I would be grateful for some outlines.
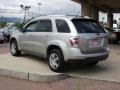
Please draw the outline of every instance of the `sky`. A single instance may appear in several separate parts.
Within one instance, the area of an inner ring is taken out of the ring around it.
[[[40,12],[43,14],[80,14],[80,4],[74,2],[69,0],[8,0],[10,1],[6,0],[0,0],[1,4],[0,2],[0,8],[6,9],[21,10],[20,5],[21,4],[26,5],[30,5],[31,7],[29,11],[33,12],[37,12],[37,13],[39,12],[39,8],[38,3],[42,3],[41,4]],[[7,14],[2,13],[3,17],[5,15],[11,16],[15,16],[15,12],[14,14],[10,13],[12,14],[7,13]]]
[[[0,0],[1,4],[0,2],[0,9],[8,9],[17,10],[21,10],[20,5],[21,4],[26,5],[30,5],[31,7],[29,11],[38,13],[39,12],[39,8],[38,3],[41,3],[40,13],[43,14],[52,14],[50,15],[57,14],[61,14],[59,15],[65,14],[74,15],[72,14],[76,15],[81,14],[81,5],[70,0]],[[0,12],[0,16],[15,17],[22,18],[23,16],[23,14],[19,14],[22,12],[15,14],[16,13],[11,13],[7,12],[9,13],[2,12],[4,13]],[[102,18],[105,17],[105,23],[107,20],[107,14],[105,13],[101,13],[100,11],[99,15],[100,13],[99,17],[99,20],[102,21]],[[117,21],[120,16],[120,14],[114,14],[114,19],[117,19]],[[36,14],[30,14],[32,15],[27,15],[29,16],[33,15],[33,16]]]

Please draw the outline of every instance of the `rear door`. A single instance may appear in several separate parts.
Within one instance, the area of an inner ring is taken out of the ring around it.
[[[108,41],[107,36],[104,30],[105,29],[102,29],[96,21],[91,19],[73,19],[72,21],[74,24],[78,33],[79,33],[79,38],[80,42],[79,47],[82,53],[86,54],[101,53],[105,52],[106,50],[107,45]]]

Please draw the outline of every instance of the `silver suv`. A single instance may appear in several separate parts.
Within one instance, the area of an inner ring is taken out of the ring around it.
[[[17,56],[21,55],[21,52],[25,52],[29,53],[33,55],[40,56],[40,57],[48,59],[50,69],[54,71],[58,71],[63,70],[63,65],[64,67],[65,63],[73,61],[78,62],[87,62],[92,65],[94,65],[98,63],[100,61],[107,59],[107,58],[109,54],[108,40],[107,36],[105,32],[95,20],[89,18],[81,17],[75,17],[57,16],[45,16],[32,20],[25,25],[22,30],[18,33],[13,34],[10,41],[10,49],[13,56]]]

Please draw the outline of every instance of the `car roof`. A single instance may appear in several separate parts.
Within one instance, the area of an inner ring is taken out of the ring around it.
[[[38,19],[71,19],[69,20],[76,19],[93,19],[87,16],[79,16],[75,15],[77,16],[73,15],[48,15],[46,16],[41,16],[30,21],[40,20]]]

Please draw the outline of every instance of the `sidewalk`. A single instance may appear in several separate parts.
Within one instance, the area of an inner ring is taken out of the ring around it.
[[[3,90],[120,90],[120,84],[118,83],[114,83],[102,81],[94,80],[87,79],[73,78],[69,78],[62,80],[54,82],[47,83],[41,82],[30,82],[32,81],[18,79],[6,77],[1,77],[0,75],[0,89]]]
[[[110,56],[107,61],[101,62],[97,65],[92,67],[88,66],[74,65],[69,66],[69,65],[65,67],[65,73],[55,73],[53,72],[49,69],[47,61],[36,57],[35,56],[27,55],[23,55],[20,57],[13,57],[9,52],[8,50],[7,53],[0,53],[0,75],[5,75],[14,77],[19,78],[35,81],[55,81],[66,78],[70,76],[75,77],[92,79],[96,80],[100,80],[114,82],[120,82],[120,46],[118,45],[110,45],[111,52]],[[4,47],[4,49],[9,48],[7,47],[5,48],[3,45],[1,49],[0,47],[0,51]]]
[[[26,79],[34,81],[54,81],[58,80],[69,77],[66,75],[64,75],[60,73],[56,73],[51,71],[48,66],[47,61],[43,60],[39,60],[41,59],[33,56],[31,56],[27,55],[19,57],[14,57],[9,53],[5,54],[0,54],[0,75],[5,75],[14,77],[19,78]]]

